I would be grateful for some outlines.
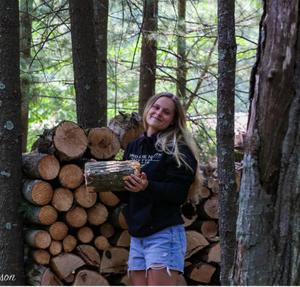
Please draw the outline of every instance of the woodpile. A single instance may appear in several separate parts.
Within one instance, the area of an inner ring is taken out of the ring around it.
[[[123,114],[113,120],[108,128],[96,128],[85,131],[78,125],[72,122],[63,122],[53,129],[45,131],[34,144],[30,153],[23,154],[23,169],[24,173],[23,188],[24,201],[21,208],[24,217],[25,265],[26,277],[28,285],[51,286],[63,285],[84,286],[133,285],[126,273],[130,241],[127,225],[121,210],[126,206],[109,190],[92,190],[91,186],[100,186],[97,182],[101,176],[97,175],[92,178],[93,170],[85,171],[83,166],[93,158],[102,161],[95,163],[106,169],[109,164],[128,142],[141,135],[142,129],[141,119],[134,112],[132,117]],[[217,179],[211,166],[200,166],[204,177],[204,186],[199,190],[200,200],[198,205],[188,201],[182,208],[186,231],[187,247],[185,266],[185,274],[179,276],[177,286],[201,284],[219,285],[220,245],[218,241],[218,192]],[[114,167],[137,172],[135,168],[118,162]],[[89,172],[88,178],[93,180],[87,184],[84,180],[84,172]],[[121,179],[117,178],[114,183],[120,186]]]

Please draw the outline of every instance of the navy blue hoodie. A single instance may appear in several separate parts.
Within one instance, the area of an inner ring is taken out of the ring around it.
[[[185,155],[185,160],[194,171],[182,164],[179,169],[173,155],[169,155],[164,152],[159,152],[155,147],[156,133],[148,138],[145,131],[142,136],[128,144],[124,153],[123,160],[135,160],[141,163],[141,171],[146,173],[148,181],[148,185],[146,189],[137,193],[131,192],[114,192],[123,201],[129,203],[123,210],[123,214],[126,220],[129,230],[130,235],[136,237],[144,237],[155,233],[167,227],[184,223],[181,214],[181,206],[186,200],[191,185],[194,181],[197,162],[190,150],[185,144],[179,144],[179,151]]]

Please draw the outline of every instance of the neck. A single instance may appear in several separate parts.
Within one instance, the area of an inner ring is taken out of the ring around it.
[[[155,133],[158,132],[150,127],[147,129],[147,136],[149,137]]]

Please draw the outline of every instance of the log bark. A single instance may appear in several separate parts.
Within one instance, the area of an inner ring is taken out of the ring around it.
[[[23,185],[22,190],[24,198],[33,204],[38,205],[44,205],[48,204],[51,200],[53,196],[53,189],[51,185],[47,182],[40,180],[27,180],[23,182]]]
[[[84,184],[82,185],[81,185],[77,188],[76,189],[74,194],[75,200],[79,205],[85,208],[89,208],[96,204],[97,198],[97,193],[93,193],[89,192]]]
[[[58,158],[62,161],[60,162],[73,160],[79,158],[83,155],[86,150],[88,145],[88,141],[84,131],[80,126],[75,123],[68,121],[64,121],[59,124],[55,129],[55,134],[53,137],[54,144],[56,149],[56,154]]]
[[[51,238],[50,234],[46,231],[44,230],[40,230],[26,229],[24,233],[24,237],[25,243],[31,247],[40,249],[44,249],[48,248],[51,242]]]
[[[82,169],[77,165],[75,164],[68,164],[66,165],[65,165],[60,169],[58,177],[60,182],[61,186],[71,189],[74,189],[78,187],[83,181],[84,180],[83,173]]]
[[[117,206],[120,201],[118,197],[112,192],[110,191],[106,191],[108,192],[99,192],[99,199],[107,206],[113,207]]]
[[[25,266],[26,280],[29,285],[38,286],[62,286],[64,285],[60,279],[48,268],[42,265],[38,264],[33,261],[28,261]]]
[[[85,262],[78,256],[74,254],[70,253],[62,253],[59,255],[51,258],[50,265],[52,271],[61,279],[67,278],[71,272],[84,265],[85,265]]]
[[[49,245],[48,251],[49,251],[51,255],[55,256],[60,254],[62,251],[62,244],[61,242],[56,240],[52,240],[50,246]]]
[[[109,220],[113,225],[115,227],[121,229],[129,229],[124,216],[122,212],[123,208],[127,205],[126,204],[122,204],[116,208],[112,211],[110,212],[109,216]]]
[[[87,213],[85,209],[81,207],[78,206],[73,208],[68,211],[67,212],[65,216],[66,223],[71,227],[74,228],[79,228],[83,226],[87,223],[87,219],[88,219]]]
[[[91,266],[99,268],[101,260],[100,255],[96,249],[93,246],[85,244],[81,244],[83,245],[78,245],[76,248],[76,254],[80,256],[88,266]]]
[[[186,232],[187,250],[185,255],[185,259],[191,258],[190,257],[194,254],[198,252],[198,251],[204,248],[209,245],[209,243],[201,233],[191,230],[187,230]]]
[[[50,225],[54,223],[57,219],[58,215],[57,212],[54,207],[50,205],[41,206],[35,206],[33,205],[26,211],[24,215],[25,219],[32,223],[44,225]]]
[[[97,236],[94,241],[94,243],[95,247],[99,250],[103,250],[107,249],[111,246],[110,243],[106,237],[102,236]]]
[[[96,203],[96,204],[87,210],[87,219],[89,223],[89,224],[97,226],[100,225],[106,221],[108,217],[108,211],[105,205],[104,205],[100,203]]]
[[[51,204],[55,207],[55,209],[62,212],[66,212],[67,211],[72,207],[74,199],[74,195],[72,191],[67,188],[60,187],[56,189],[55,188]]]
[[[103,223],[100,227],[100,232],[104,237],[108,238],[112,237],[115,231],[115,230],[114,226],[110,223],[108,222]]]
[[[114,132],[118,138],[121,144],[121,147],[125,150],[126,147],[129,142],[137,138],[141,135],[144,130],[141,116],[138,113],[134,112],[131,115],[129,114],[120,113],[120,114],[113,118],[109,121],[109,128],[114,131]]]
[[[75,279],[73,285],[74,286],[110,286],[110,285],[107,279],[103,276],[97,272],[90,270],[81,270],[76,274]]]
[[[58,160],[53,156],[48,154],[36,153],[25,153],[23,154],[22,155],[22,167],[24,172],[28,178],[48,180],[51,180],[57,177],[58,174],[60,169],[60,165]]]
[[[87,162],[85,165],[85,182],[89,192],[112,191],[124,191],[125,181],[130,174],[135,174],[140,177],[140,166],[139,162],[135,161],[104,161],[102,162]]]
[[[93,240],[94,236],[94,232],[93,231],[90,227],[86,226],[82,226],[77,232],[77,238],[80,242],[85,243],[89,243]]]
[[[195,281],[203,283],[209,283],[211,280],[211,278],[216,269],[215,267],[206,263],[202,262],[197,262],[199,263],[193,263],[185,269],[185,275],[189,278]]]
[[[121,147],[120,142],[114,131],[108,128],[104,127],[100,128],[93,128],[88,131],[87,136],[89,142],[89,146],[90,152],[92,156],[93,157],[100,160],[107,160],[112,159],[116,156],[119,151]]]
[[[64,222],[56,221],[56,222],[52,224],[49,228],[49,232],[52,239],[55,240],[62,240],[67,236],[68,232],[68,227]]]
[[[128,267],[127,264],[128,259],[129,255],[129,251],[127,249],[119,247],[113,247],[104,251],[102,257],[100,268],[100,273],[105,273],[122,274],[126,273]]]
[[[70,235],[68,235],[64,238],[62,242],[63,250],[65,252],[71,252],[76,248],[77,244],[77,240],[74,236],[69,234]]]
[[[48,265],[50,261],[50,253],[47,251],[43,249],[35,249],[27,247],[25,247],[24,255],[26,255],[30,258],[32,259],[37,263],[43,265]]]

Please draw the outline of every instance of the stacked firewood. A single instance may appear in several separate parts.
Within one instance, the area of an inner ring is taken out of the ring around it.
[[[90,192],[84,179],[84,166],[94,158],[100,163],[111,162],[126,146],[128,142],[140,136],[142,129],[141,118],[134,112],[131,116],[123,113],[111,120],[108,127],[95,128],[84,131],[80,126],[72,122],[66,121],[61,123],[53,129],[44,131],[34,144],[30,153],[23,154],[23,169],[24,173],[23,188],[24,201],[21,209],[23,213],[25,225],[24,236],[25,246],[25,267],[28,285],[86,285],[133,285],[127,274],[127,261],[129,253],[130,238],[127,225],[121,210],[126,206],[110,191]],[[187,249],[185,265],[185,274],[179,276],[177,286],[198,284],[219,285],[220,259],[220,245],[218,239],[218,187],[216,169],[209,165],[200,166],[204,179],[204,185],[199,191],[199,203],[188,202],[182,206],[183,216],[185,223],[187,242]],[[116,161],[114,165],[120,169],[126,169],[125,162]]]

